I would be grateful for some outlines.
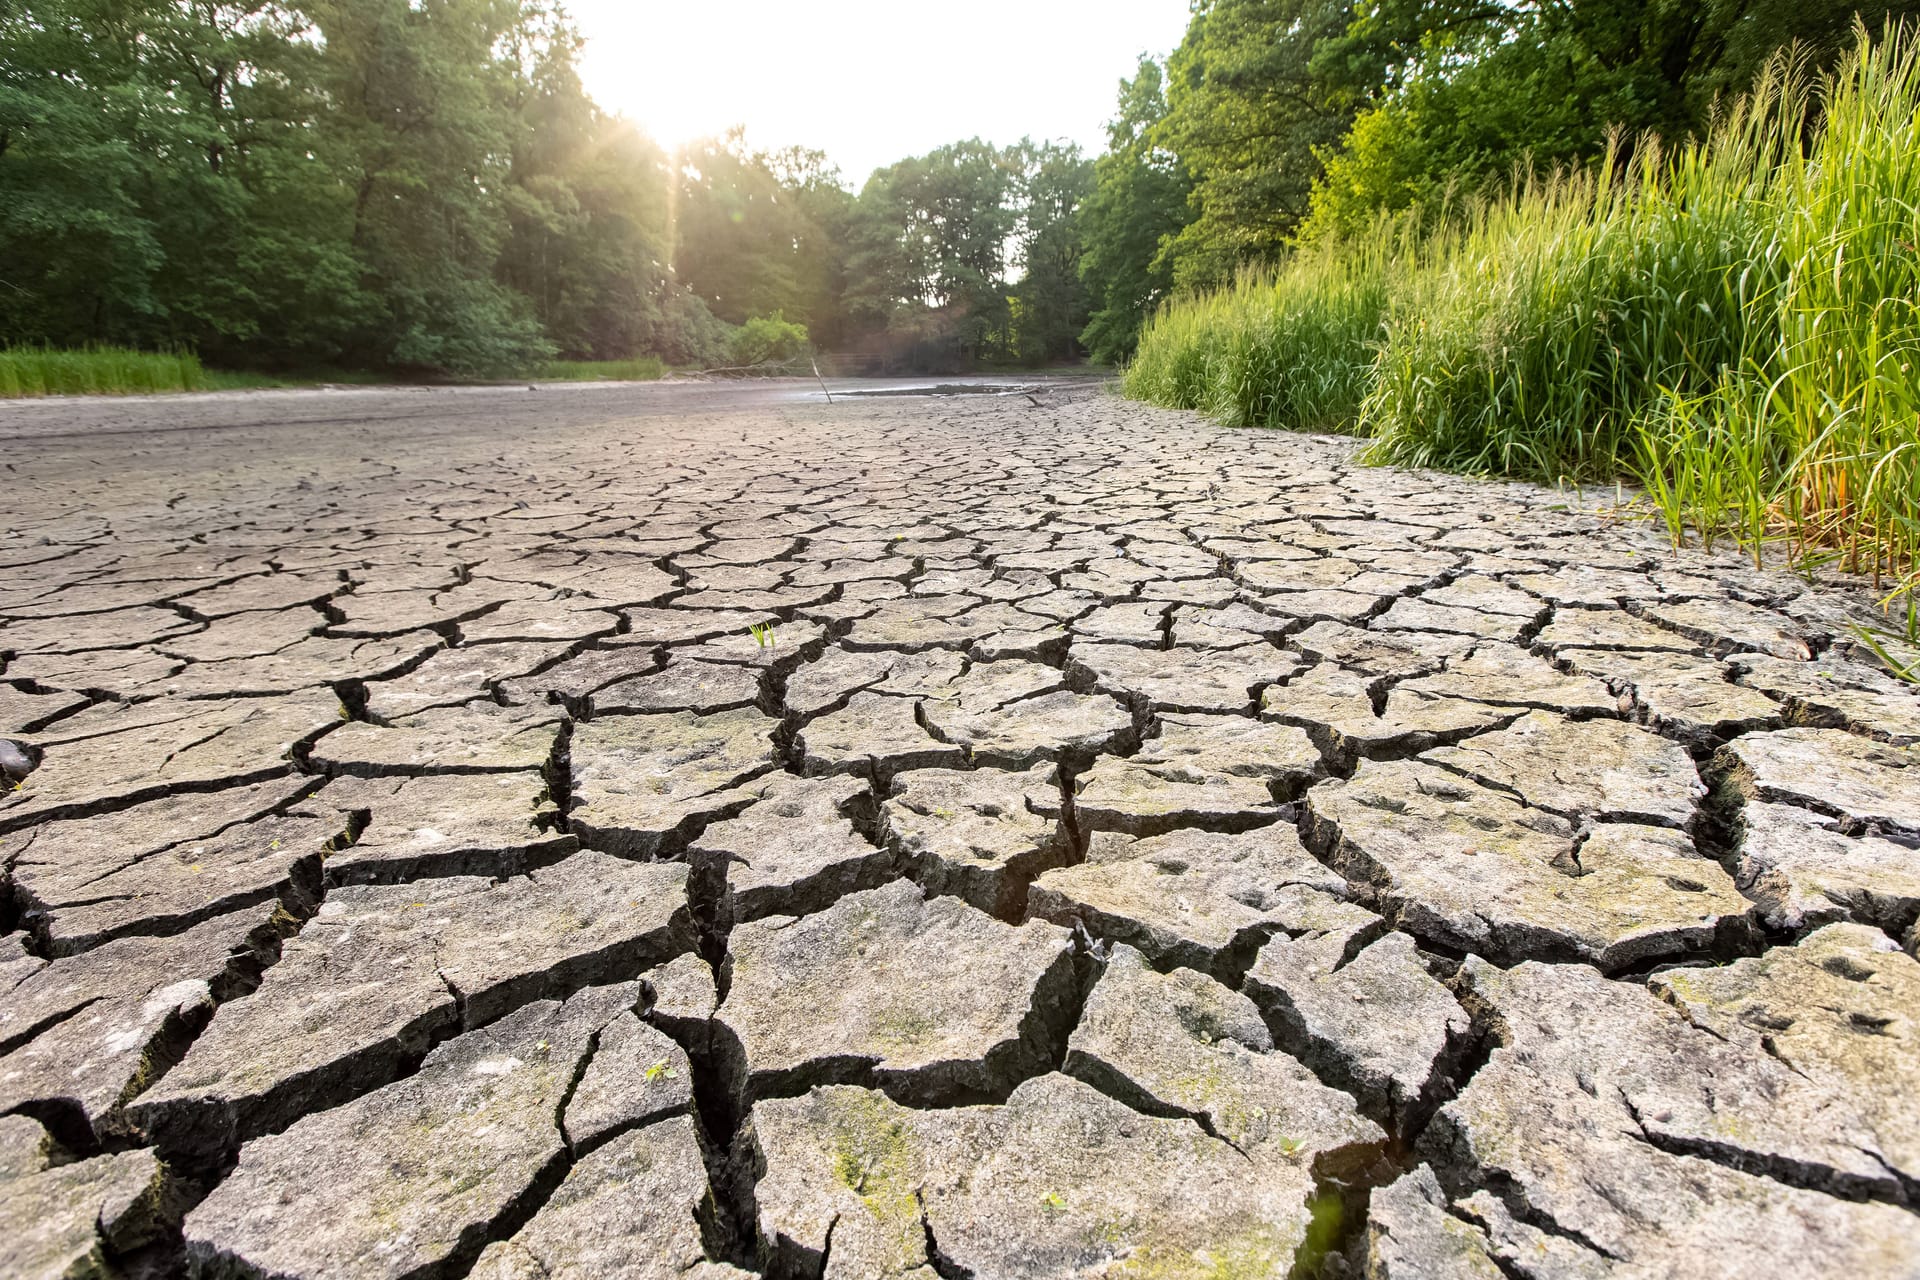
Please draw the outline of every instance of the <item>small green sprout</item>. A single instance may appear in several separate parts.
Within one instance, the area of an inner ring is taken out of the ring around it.
[[[663,1077],[669,1080],[677,1078],[678,1074],[677,1070],[669,1064],[668,1060],[662,1059],[645,1069],[643,1075],[646,1083],[651,1083]]]
[[[1066,1199],[1057,1192],[1049,1192],[1041,1198],[1041,1204],[1046,1208],[1053,1211],[1058,1211],[1064,1209],[1066,1205]]]
[[[776,641],[775,632],[775,622],[770,621],[763,623],[750,624],[748,630],[755,640],[758,647],[764,650],[774,646]]]

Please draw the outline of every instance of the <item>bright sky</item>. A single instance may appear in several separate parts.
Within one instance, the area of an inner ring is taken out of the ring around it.
[[[1024,136],[1078,141],[1091,156],[1102,149],[1120,78],[1131,73],[1141,52],[1164,55],[1179,42],[1189,17],[1185,0],[650,0],[566,0],[588,43],[582,59],[585,85],[601,106],[627,114],[668,146],[744,124],[751,144],[770,149],[796,143],[824,150],[856,190],[878,166],[974,135],[1003,146]]]

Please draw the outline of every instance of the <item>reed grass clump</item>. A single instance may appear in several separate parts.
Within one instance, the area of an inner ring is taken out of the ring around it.
[[[647,356],[638,358],[593,361],[548,361],[540,367],[537,377],[551,381],[649,381],[661,379],[667,371],[665,364],[657,357]]]
[[[1636,479],[1676,539],[1733,537],[1754,550],[1783,540],[1797,559],[1834,560],[1912,598],[1920,592],[1920,43],[1913,28],[1893,28],[1877,40],[1860,31],[1855,51],[1830,77],[1812,83],[1790,56],[1777,60],[1744,101],[1725,110],[1707,139],[1665,149],[1652,139],[1618,140],[1593,170],[1520,179],[1502,197],[1466,203],[1418,233],[1405,220],[1359,240],[1305,247],[1275,272],[1167,305],[1148,326],[1124,384],[1130,396],[1207,412],[1235,425],[1350,430],[1370,437],[1369,460],[1554,481]]]
[[[1246,271],[1230,288],[1164,309],[1149,326],[1138,353],[1123,377],[1127,395],[1150,402],[1207,412],[1232,425],[1320,431],[1351,431],[1370,383],[1373,354],[1389,295],[1390,273],[1413,248],[1400,219],[1383,219],[1371,235],[1358,241],[1304,247],[1282,269]]]
[[[207,387],[207,378],[198,358],[190,352],[147,352],[124,347],[92,346],[76,349],[29,347],[0,348],[0,398],[96,394],[137,394],[199,390]]]

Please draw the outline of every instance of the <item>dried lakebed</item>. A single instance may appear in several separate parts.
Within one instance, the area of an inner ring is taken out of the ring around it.
[[[1920,1253],[1920,701],[1852,642],[1865,593],[1664,547],[1656,532],[1534,488],[1356,467],[1344,442],[1216,429],[1075,384],[1013,397],[810,399],[796,386],[271,394],[0,409],[9,521],[0,549],[0,812],[0,1275],[338,1277],[1531,1277],[1913,1276]]]

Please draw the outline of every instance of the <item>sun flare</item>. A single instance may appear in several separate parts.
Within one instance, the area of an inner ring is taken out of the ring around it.
[[[1069,139],[1094,154],[1103,144],[1115,83],[1132,71],[1139,53],[1164,54],[1178,42],[1190,15],[1183,0],[1109,0],[1099,3],[986,0],[968,7],[964,21],[944,7],[858,0],[802,6],[753,0],[724,5],[575,0],[567,7],[587,42],[580,62],[586,87],[603,106],[625,113],[668,149],[742,125],[753,144],[770,148],[801,145],[824,150],[853,186],[881,165],[962,137],[979,136],[1004,145],[1025,136]]]

